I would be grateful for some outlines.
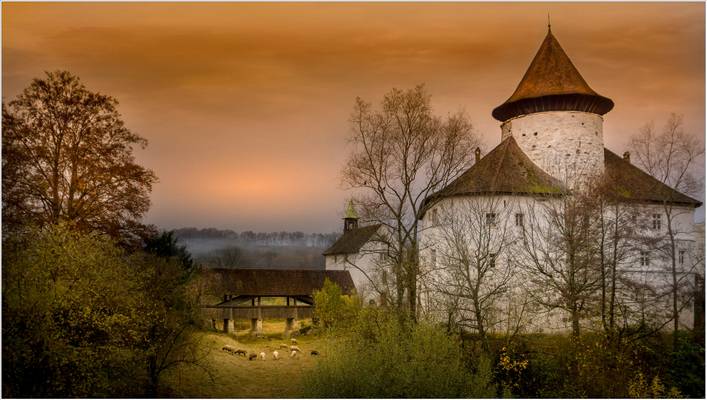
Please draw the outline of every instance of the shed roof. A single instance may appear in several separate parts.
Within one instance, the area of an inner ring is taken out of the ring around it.
[[[615,195],[621,199],[628,201],[681,204],[686,206],[699,207],[702,203],[695,199],[677,191],[661,182],[652,176],[633,164],[605,148],[604,151],[605,169],[605,173],[611,184],[609,185]]]
[[[268,269],[238,269],[216,268],[209,271],[216,279],[221,289],[227,293],[239,296],[288,296],[292,297],[303,296],[311,296],[313,292],[322,288],[326,278],[340,286],[344,294],[351,294],[356,290],[349,271],[331,270],[290,270]]]
[[[349,230],[342,235],[337,241],[324,251],[323,255],[351,254],[359,252],[362,247],[373,237],[381,226],[381,224],[374,224]]]
[[[602,115],[610,111],[613,107],[613,101],[600,95],[589,86],[560,45],[550,29],[522,79],[514,92],[508,100],[493,110],[492,115],[500,121],[505,121],[516,116],[533,112],[548,111],[573,110],[597,113]]]

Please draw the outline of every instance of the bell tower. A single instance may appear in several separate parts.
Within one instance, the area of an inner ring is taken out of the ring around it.
[[[537,165],[551,175],[565,183],[570,188],[574,188],[587,180],[604,172],[603,116],[613,108],[614,104],[611,99],[601,96],[588,85],[560,45],[548,25],[548,32],[528,69],[511,97],[492,111],[493,117],[501,122],[502,141],[512,135],[525,154]]]
[[[344,215],[344,233],[345,233],[358,228],[358,221],[359,217],[354,207],[352,200],[349,200],[347,208]]]

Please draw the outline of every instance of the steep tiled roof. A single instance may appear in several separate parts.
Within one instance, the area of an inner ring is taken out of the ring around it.
[[[609,187],[611,188],[616,196],[627,201],[648,202],[681,204],[695,207],[699,207],[702,203],[669,187],[634,165],[607,149],[604,149],[605,169],[605,173],[610,183]]]
[[[356,289],[348,271],[330,270],[289,270],[267,269],[235,269],[218,268],[209,270],[219,288],[226,293],[241,296],[289,296],[293,297],[302,296],[311,296],[314,291],[322,288],[325,278],[327,278],[341,287],[344,293],[351,294]]]
[[[512,136],[505,140],[461,175],[449,185],[430,197],[435,198],[475,194],[513,194],[554,195],[561,194],[564,190],[562,183],[544,171],[530,160],[517,144]]]
[[[359,252],[363,245],[370,240],[380,227],[380,224],[371,225],[357,228],[344,233],[338,240],[323,253],[323,255],[350,254]]]
[[[495,109],[492,114],[498,120],[505,121],[516,116],[534,112],[547,111],[572,110],[591,112],[603,115],[613,108],[613,102],[609,99],[598,94],[588,85],[549,29],[547,35],[518,86],[515,91],[507,101]]]

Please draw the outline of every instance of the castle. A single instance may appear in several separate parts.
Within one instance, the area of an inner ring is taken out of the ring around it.
[[[615,211],[622,207],[626,213],[625,223],[632,224],[634,241],[623,245],[619,270],[622,278],[616,296],[622,296],[622,318],[640,318],[648,313],[660,315],[671,305],[667,293],[671,278],[665,255],[656,250],[664,240],[668,224],[677,242],[680,280],[692,281],[701,259],[700,249],[702,239],[694,222],[694,211],[702,203],[670,188],[632,164],[628,152],[620,157],[604,147],[603,118],[614,106],[613,101],[599,94],[590,87],[573,64],[548,26],[548,32],[528,69],[510,98],[492,111],[493,117],[501,122],[501,143],[482,157],[478,149],[474,165],[445,187],[426,200],[429,205],[420,216],[420,261],[430,278],[420,282],[421,310],[441,318],[445,313],[445,296],[453,295],[451,280],[455,278],[445,267],[455,256],[460,241],[475,248],[468,249],[482,263],[496,272],[488,281],[503,289],[488,306],[496,309],[497,320],[486,322],[489,327],[508,326],[511,315],[525,319],[530,330],[538,331],[568,328],[571,321],[560,309],[537,314],[530,298],[547,305],[554,299],[541,288],[532,288],[535,279],[524,270],[534,257],[538,269],[561,262],[552,255],[550,235],[541,229],[551,227],[547,210],[561,208],[563,200],[584,188],[598,177],[610,178],[612,194],[618,200]],[[371,266],[385,257],[385,249],[376,247],[375,234],[381,234],[380,225],[358,227],[355,212],[350,204],[345,220],[345,234],[325,253],[327,269],[351,270],[357,288],[374,284],[369,278]],[[692,315],[688,306],[682,309],[680,321],[686,326],[692,325]],[[498,272],[497,264],[508,264],[503,273]],[[529,247],[529,232],[534,232],[535,237]],[[526,316],[517,316],[521,308]],[[473,320],[474,315],[461,317]]]

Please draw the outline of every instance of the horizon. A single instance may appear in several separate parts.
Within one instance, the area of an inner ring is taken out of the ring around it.
[[[88,89],[115,96],[127,127],[150,141],[147,149],[135,151],[139,163],[155,171],[159,179],[151,194],[152,206],[144,221],[166,229],[190,227],[262,232],[297,231],[308,233],[339,232],[345,203],[352,193],[341,186],[340,172],[347,155],[348,120],[356,95],[376,105],[388,90],[426,83],[437,116],[465,109],[482,139],[484,155],[500,143],[500,123],[491,117],[491,110],[511,96],[547,32],[547,12],[552,16],[552,31],[588,84],[597,92],[614,100],[615,108],[604,117],[604,146],[621,155],[629,136],[652,119],[659,128],[672,111],[684,115],[686,131],[705,137],[705,56],[704,3],[595,3],[573,4],[547,3],[388,3],[237,3],[225,4],[155,3],[13,3],[3,6],[3,101],[10,100],[44,71],[66,69],[79,76]],[[704,222],[704,205],[695,213]],[[698,199],[704,202],[704,187]]]

